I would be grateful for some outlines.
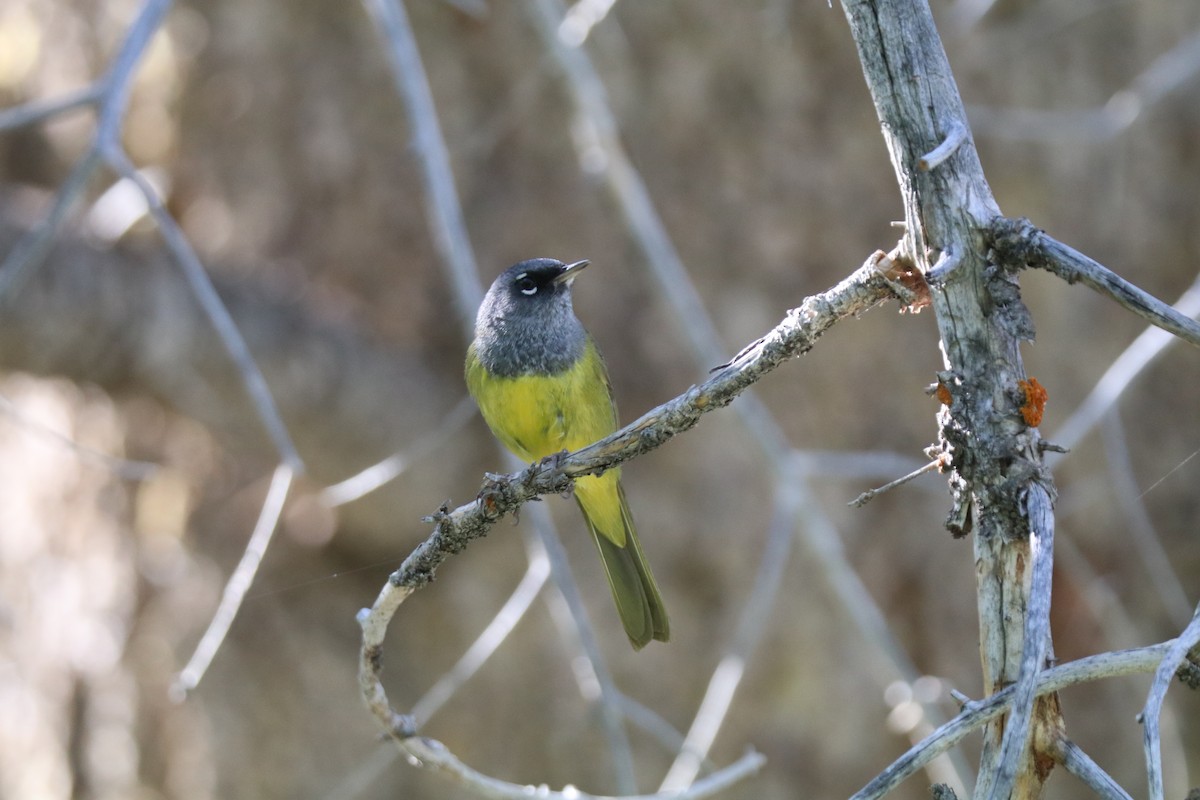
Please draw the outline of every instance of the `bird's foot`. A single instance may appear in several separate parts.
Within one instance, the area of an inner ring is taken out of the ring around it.
[[[564,449],[560,451],[543,457],[538,463],[539,468],[547,466],[555,473],[553,476],[553,482],[557,484],[565,481],[565,486],[560,493],[560,496],[570,499],[574,494],[574,481],[561,474],[560,464],[569,454],[568,450]]]

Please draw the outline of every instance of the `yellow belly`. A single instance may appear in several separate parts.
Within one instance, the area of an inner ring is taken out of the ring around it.
[[[603,360],[589,339],[582,356],[571,368],[550,376],[497,377],[486,372],[472,349],[468,352],[466,375],[468,387],[490,429],[509,450],[525,461],[533,461],[565,450],[574,451],[608,435],[617,429],[617,418]],[[618,492],[619,469],[613,469],[600,476],[583,477],[576,481],[576,495],[588,516],[600,530],[623,546],[624,529]]]

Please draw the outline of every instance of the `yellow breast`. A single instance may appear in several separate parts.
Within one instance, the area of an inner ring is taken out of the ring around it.
[[[616,415],[603,362],[593,344],[589,341],[580,359],[569,369],[553,375],[532,375],[513,377],[499,377],[489,374],[476,357],[473,348],[468,352],[466,375],[468,387],[493,433],[521,459],[532,461],[563,450],[576,450],[616,430]]]

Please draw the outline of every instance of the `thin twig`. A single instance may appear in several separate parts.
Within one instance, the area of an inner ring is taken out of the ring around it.
[[[146,199],[149,212],[174,260],[181,270],[189,286],[237,369],[256,412],[284,463],[295,473],[302,474],[305,469],[264,377],[253,357],[246,342],[191,245],[166,207],[157,190],[134,166],[120,147],[115,143],[103,151],[104,158],[117,174],[133,183]]]
[[[443,442],[461,429],[476,413],[476,405],[469,395],[465,397],[449,412],[435,428],[414,441],[411,445],[350,477],[323,489],[318,496],[328,507],[336,507],[357,500],[396,479],[414,463],[437,449]]]
[[[458,759],[439,742],[425,738],[409,738],[400,743],[410,756],[423,766],[445,772],[469,788],[474,795],[495,800],[528,800],[534,798],[549,800],[615,800],[612,796],[586,794],[571,785],[558,792],[544,785],[536,786],[515,784],[493,778],[471,768]],[[758,771],[767,760],[760,754],[750,751],[737,761],[700,781],[685,791],[667,794],[637,795],[620,796],[624,800],[697,800],[715,795]]]
[[[925,474],[936,470],[945,465],[940,459],[929,462],[905,475],[879,487],[864,492],[847,504],[853,507],[861,507],[877,496],[908,483]]]
[[[1159,327],[1151,326],[1142,332],[1111,364],[1085,399],[1049,439],[1068,450],[1074,449],[1091,430],[1102,420],[1105,413],[1114,406],[1133,381],[1168,348],[1178,341],[1177,337]],[[1173,307],[1180,314],[1192,318],[1200,314],[1200,275],[1179,298]]]
[[[1178,638],[1174,640],[1158,666],[1141,717],[1144,728],[1144,747],[1150,800],[1163,800],[1164,794],[1160,732],[1160,715],[1167,690],[1175,675],[1188,656],[1188,651],[1200,644],[1200,607],[1198,605],[1191,621]]]
[[[56,192],[53,204],[46,216],[22,235],[0,264],[0,303],[11,303],[32,273],[42,262],[52,246],[55,236],[101,161],[98,151],[93,147],[80,158]]]
[[[295,474],[289,466],[281,463],[275,469],[255,527],[237,566],[231,574],[208,628],[200,640],[192,656],[176,678],[170,690],[173,698],[180,701],[198,685],[225,638],[255,577],[260,564],[277,527],[284,503]]]
[[[412,707],[411,714],[418,726],[424,725],[479,669],[491,656],[524,616],[543,588],[550,574],[550,561],[543,555],[530,557],[526,572],[513,592],[491,621],[450,670],[442,674]]]
[[[1106,800],[1132,800],[1131,796],[1083,750],[1070,740],[1060,740],[1057,745],[1056,757],[1069,772],[1077,777],[1100,797]]]
[[[922,171],[931,171],[947,161],[968,138],[969,132],[966,126],[956,120],[951,126],[942,142],[935,148],[921,157],[917,163],[917,168]]]
[[[659,793],[678,791],[693,784],[723,722],[748,663],[764,636],[792,548],[797,517],[801,512],[801,494],[794,489],[799,483],[781,482],[777,484],[773,515],[768,531],[760,568],[756,573],[753,591],[743,607],[731,643],[715,669],[682,747],[659,787]]]
[[[22,413],[8,397],[0,394],[0,412],[7,416],[13,423],[29,433],[50,441],[72,452],[82,460],[98,464],[104,468],[110,470],[121,479],[133,481],[142,481],[148,479],[161,469],[160,465],[150,462],[130,460],[104,453],[86,446]]]
[[[988,232],[993,250],[1010,267],[1028,266],[1049,271],[1071,284],[1079,282],[1106,296],[1151,323],[1200,348],[1200,324],[1129,282],[1096,261],[1047,235],[1027,220],[996,217]]]
[[[1127,86],[1113,93],[1105,103],[1095,107],[1069,111],[1022,108],[1000,108],[985,106],[972,106],[968,110],[974,129],[988,136],[1019,141],[1031,141],[1070,138],[1104,141],[1123,133],[1147,110],[1195,78],[1200,71],[1200,34],[1195,32],[1158,57]]]
[[[68,99],[75,103],[98,102],[100,107],[98,120],[91,144],[59,189],[49,214],[21,238],[0,267],[0,298],[11,298],[46,255],[60,226],[96,168],[103,161],[122,177],[133,182],[143,195],[171,253],[182,269],[190,285],[238,368],[256,409],[284,462],[295,472],[303,472],[303,465],[288,435],[264,381],[246,346],[189,244],[153,187],[132,165],[120,145],[120,135],[129,100],[134,73],[151,39],[161,25],[171,5],[171,0],[146,0],[128,31],[106,74],[91,87]]]
[[[110,144],[118,141],[135,70],[151,39],[161,25],[172,0],[146,0],[140,8],[106,74],[91,87],[98,94],[95,101],[100,103],[99,119],[90,146],[76,163],[56,194],[55,201],[46,217],[23,236],[0,265],[0,299],[11,299],[45,257],[58,230],[99,164],[104,151]]]
[[[568,631],[568,642],[572,639],[583,657],[571,659],[577,683],[585,700],[598,705],[602,725],[609,747],[614,779],[621,794],[636,793],[636,776],[632,747],[623,723],[617,698],[619,693],[596,637],[595,632],[548,508],[543,504],[536,504],[523,510],[532,522],[535,535],[534,542],[549,561],[551,578],[565,614],[559,615]],[[514,456],[508,455],[509,465],[520,464]]]
[[[29,103],[0,111],[0,130],[11,130],[39,123],[52,117],[75,110],[95,105],[103,95],[105,86],[98,82],[83,88],[54,99]]]
[[[443,264],[449,269],[460,319],[469,340],[476,311],[483,297],[483,290],[450,166],[450,161],[438,119],[434,102],[413,32],[403,3],[398,0],[364,0],[364,4],[385,40],[386,51],[398,91],[405,105],[412,131],[413,147],[416,152],[430,207],[430,223]]]

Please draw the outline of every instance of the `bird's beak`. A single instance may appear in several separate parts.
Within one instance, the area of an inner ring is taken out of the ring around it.
[[[564,266],[560,274],[553,278],[553,283],[558,284],[570,284],[580,271],[589,265],[590,261],[585,259]]]

